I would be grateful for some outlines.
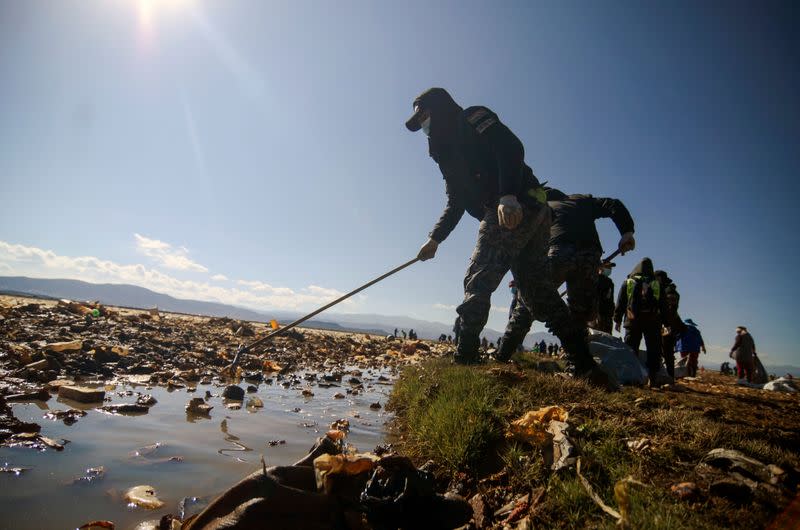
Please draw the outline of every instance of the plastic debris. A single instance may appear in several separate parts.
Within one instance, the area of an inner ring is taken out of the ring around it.
[[[58,393],[58,397],[84,403],[89,403],[102,402],[105,397],[105,391],[93,388],[78,386],[60,386]]]
[[[369,471],[373,469],[379,457],[368,453],[363,454],[347,455],[334,455],[324,454],[314,459],[313,465],[318,489],[323,490],[327,493],[330,492],[330,486],[329,477],[336,474],[355,475]]]
[[[128,489],[124,495],[125,501],[130,505],[148,509],[158,509],[164,506],[164,503],[156,495],[155,488],[149,485],[141,485]]]
[[[537,446],[545,445],[552,441],[553,435],[547,430],[551,421],[567,422],[568,414],[566,410],[559,406],[547,406],[537,410],[528,412],[520,418],[511,423],[505,437]]]

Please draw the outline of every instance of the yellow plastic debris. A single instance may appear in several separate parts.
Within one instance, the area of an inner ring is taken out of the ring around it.
[[[278,329],[279,325],[277,321],[274,319],[272,319],[269,323],[269,324],[273,330]]]
[[[265,360],[262,366],[264,371],[271,372],[279,372],[283,369],[282,368],[279,364],[273,361],[269,360]]]
[[[355,475],[366,472],[371,471],[374,467],[379,458],[375,455],[367,453],[362,454],[346,455],[341,454],[335,455],[324,454],[316,458],[313,462],[318,490],[323,488],[327,494],[330,488],[328,478],[332,475],[338,474]]]
[[[549,443],[552,439],[552,434],[546,431],[551,421],[558,421],[565,422],[568,418],[568,412],[560,406],[547,406],[533,411],[529,411],[520,418],[511,423],[506,434],[507,438],[529,443],[533,445],[543,445]]]

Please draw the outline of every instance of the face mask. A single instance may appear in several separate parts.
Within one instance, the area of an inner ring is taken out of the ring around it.
[[[512,294],[515,295],[516,295],[517,292],[517,288],[515,287],[513,287],[510,289]]]
[[[606,269],[605,267],[602,271],[602,274],[607,277],[609,277],[611,274],[611,269]]]
[[[430,137],[430,127],[431,119],[429,115],[422,123],[421,121],[421,128],[426,135],[426,136]]]

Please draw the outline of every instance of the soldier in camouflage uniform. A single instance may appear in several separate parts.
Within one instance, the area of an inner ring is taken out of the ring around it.
[[[675,356],[675,347],[678,339],[685,330],[686,326],[678,313],[680,297],[676,284],[670,279],[666,271],[660,270],[656,270],[654,274],[661,286],[662,294],[664,298],[664,312],[662,316],[662,328],[661,332],[662,340],[662,353],[667,371],[670,376],[674,378]]]
[[[405,124],[410,131],[423,130],[428,137],[429,153],[439,166],[445,181],[447,204],[441,217],[418,254],[421,260],[433,258],[439,245],[455,227],[465,211],[480,221],[478,240],[464,280],[465,298],[457,310],[459,317],[459,338],[455,355],[456,363],[477,363],[481,332],[488,319],[491,297],[510,268],[516,281],[520,306],[524,306],[536,317],[544,321],[561,340],[575,365],[577,374],[605,387],[615,387],[597,366],[588,351],[585,329],[575,325],[550,278],[546,256],[551,216],[544,190],[524,160],[524,149],[518,138],[486,107],[461,108],[444,89],[433,87],[414,100],[414,114]]]
[[[621,235],[618,247],[623,253],[633,249],[635,245],[633,220],[622,202],[616,199],[596,198],[589,195],[566,195],[555,189],[548,189],[547,194],[548,203],[553,213],[553,223],[550,231],[548,257],[551,276],[556,287],[566,281],[570,313],[576,325],[585,328],[588,322],[596,318],[598,309],[598,270],[601,261],[602,249],[595,225],[595,219],[606,217],[612,218]],[[522,341],[529,330],[535,317],[524,306],[515,308],[504,335],[499,357],[507,356]]]

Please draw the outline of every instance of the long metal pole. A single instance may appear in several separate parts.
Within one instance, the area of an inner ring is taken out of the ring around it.
[[[240,355],[246,353],[261,344],[274,337],[284,333],[313,317],[331,307],[392,275],[420,260],[415,258],[407,262],[376,278],[353,290],[312,312],[280,328],[275,330],[247,346],[241,346],[237,351],[232,366],[237,366]]]

